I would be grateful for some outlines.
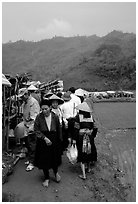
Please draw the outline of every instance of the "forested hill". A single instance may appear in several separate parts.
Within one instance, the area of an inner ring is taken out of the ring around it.
[[[10,42],[2,45],[2,69],[3,73],[8,73],[14,76],[18,73],[22,73],[27,72],[31,73],[34,80],[45,81],[45,82],[59,78],[64,81],[65,90],[71,86],[79,87],[84,88],[90,91],[97,90],[115,90],[119,89],[130,90],[135,90],[136,84],[136,35],[132,33],[125,33],[118,31],[114,31],[103,37],[99,37],[95,35],[89,36],[88,37],[84,36],[68,37],[69,38],[61,37],[56,37],[36,42],[24,41]]]

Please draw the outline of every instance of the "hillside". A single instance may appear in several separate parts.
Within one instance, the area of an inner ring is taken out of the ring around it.
[[[14,76],[18,73],[30,72],[32,75],[34,80],[38,80],[42,82],[52,80],[58,78],[63,79],[65,90],[71,86],[80,87],[90,90],[124,89],[135,90],[136,80],[135,74],[136,72],[136,67],[135,63],[136,57],[136,35],[132,33],[125,33],[118,31],[114,31],[103,37],[99,37],[95,35],[87,37],[85,36],[79,36],[66,38],[64,37],[55,37],[51,39],[48,39],[37,42],[24,41],[20,41],[7,43],[2,45],[2,67],[3,73],[8,73]]]

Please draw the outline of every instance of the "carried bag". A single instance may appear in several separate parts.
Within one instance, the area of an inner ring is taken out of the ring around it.
[[[75,143],[75,145],[74,145],[73,143],[70,147],[70,149],[69,147],[66,154],[69,160],[72,164],[75,164],[77,161],[78,151]]]

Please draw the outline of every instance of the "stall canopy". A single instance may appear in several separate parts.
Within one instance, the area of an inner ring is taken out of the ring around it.
[[[34,86],[40,85],[42,83],[39,81],[29,81],[26,83],[22,83],[25,85],[29,86],[33,85]]]
[[[6,75],[2,74],[2,85],[11,86],[11,84],[5,76]]]
[[[133,95],[135,93],[128,91],[121,91],[125,94]]]
[[[115,91],[105,91],[109,94],[115,94]]]

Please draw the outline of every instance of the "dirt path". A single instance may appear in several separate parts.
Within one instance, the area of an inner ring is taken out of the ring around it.
[[[9,201],[20,202],[108,202],[118,202],[135,201],[135,192],[132,197],[132,190],[131,185],[123,181],[125,178],[125,174],[121,172],[118,168],[117,164],[114,159],[114,153],[111,149],[111,142],[107,139],[108,134],[103,130],[101,129],[96,138],[96,144],[98,152],[98,161],[95,167],[92,168],[92,172],[88,174],[88,177],[86,181],[81,180],[78,176],[81,172],[79,164],[71,165],[68,160],[65,154],[63,157],[63,161],[59,171],[62,178],[61,183],[57,184],[54,180],[52,172],[50,172],[51,178],[49,188],[45,189],[42,185],[43,177],[43,172],[35,168],[32,172],[26,172],[25,169],[24,160],[20,160],[15,167],[13,174],[8,178],[8,182],[3,185],[3,199],[6,199],[6,194],[10,195],[9,196]]]

